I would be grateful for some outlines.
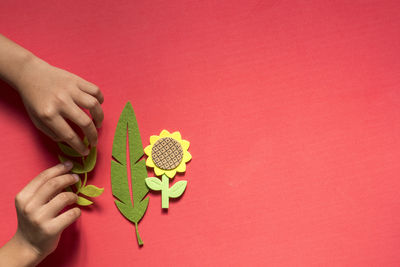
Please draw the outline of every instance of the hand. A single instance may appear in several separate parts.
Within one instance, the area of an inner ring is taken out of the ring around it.
[[[36,127],[57,142],[62,141],[67,143],[79,153],[86,156],[89,151],[77,134],[68,123],[67,119],[80,127],[87,138],[91,146],[96,146],[98,137],[96,127],[100,129],[104,116],[102,109],[100,105],[104,100],[101,92],[97,86],[73,74],[50,65],[37,57],[33,57],[25,63],[15,84],[29,115]],[[82,108],[89,110],[94,121],[83,111]]]
[[[58,244],[62,231],[76,220],[81,214],[80,209],[76,207],[59,214],[65,207],[76,202],[78,196],[71,192],[61,192],[64,188],[77,182],[79,177],[66,173],[71,169],[72,165],[69,161],[68,163],[60,164],[44,171],[35,178],[17,195],[15,199],[18,221],[18,228],[16,233],[12,239],[0,250],[0,264],[5,261],[4,256],[13,257],[10,255],[17,255],[17,258],[9,260],[15,260],[9,265],[35,265],[56,249]],[[24,261],[23,264],[19,264],[19,260]],[[25,259],[19,259],[18,257],[22,257]]]

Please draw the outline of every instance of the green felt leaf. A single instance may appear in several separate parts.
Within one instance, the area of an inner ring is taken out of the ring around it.
[[[89,197],[95,197],[99,196],[103,193],[104,189],[105,188],[99,188],[93,185],[88,185],[86,186],[81,188],[80,193]]]
[[[92,147],[89,154],[86,158],[83,159],[83,165],[74,160],[72,160],[63,156],[59,155],[58,157],[59,157],[60,162],[64,162],[68,160],[72,162],[73,163],[73,167],[70,171],[77,174],[87,173],[93,170],[95,166],[96,162],[97,155],[97,151],[96,147]]]
[[[81,155],[72,148],[62,143],[57,143],[60,149],[65,155],[73,157],[80,157],[83,155]]]
[[[139,159],[144,155],[143,147],[137,122],[131,103],[127,102],[120,116],[116,129],[113,142],[112,154],[113,158],[111,162],[111,181],[113,196],[118,199],[114,202],[122,214],[129,220],[135,224],[136,232],[139,245],[143,244],[139,235],[137,225],[144,215],[148,205],[149,198],[144,198],[149,191],[145,183],[145,179],[147,176],[147,171],[145,161]],[[130,173],[132,196],[129,187],[129,173]],[[130,172],[129,172],[128,168],[130,165]],[[129,155],[129,162],[127,156],[127,155]]]
[[[78,191],[79,189],[80,191],[80,189],[82,185],[82,183],[80,179],[79,180],[76,184],[75,182],[75,186]]]
[[[85,136],[83,140],[83,142],[86,146],[87,148],[89,146],[89,142],[86,136]]]
[[[169,197],[172,198],[177,198],[182,195],[185,190],[187,185],[187,181],[183,180],[175,183],[169,190]]]
[[[89,206],[89,205],[93,204],[93,202],[87,199],[80,196],[79,195],[76,203],[77,204],[81,206]]]
[[[83,168],[85,172],[89,172],[93,170],[96,163],[97,155],[97,151],[96,147],[92,147],[88,155],[83,161]]]
[[[87,172],[83,166],[79,163],[73,160],[67,158],[60,155],[58,156],[60,161],[62,163],[69,160],[70,161],[73,163],[73,169],[72,167],[71,172],[78,174],[84,173]]]
[[[145,179],[146,185],[151,189],[157,191],[161,190],[162,186],[162,184],[160,180],[161,179],[159,179],[155,177],[150,177]]]

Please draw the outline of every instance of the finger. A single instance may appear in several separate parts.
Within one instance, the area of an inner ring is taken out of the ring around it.
[[[55,232],[61,232],[79,218],[81,214],[81,210],[77,207],[75,207],[61,214],[49,222],[49,227],[53,229],[54,229]]]
[[[58,116],[48,122],[47,126],[61,139],[61,141],[65,142],[68,144],[79,153],[84,156],[88,155],[89,151],[89,150],[84,144],[77,134],[72,129],[68,124],[61,116]]]
[[[84,108],[88,109],[95,122],[97,128],[101,128],[102,122],[104,118],[104,114],[100,104],[98,100],[92,96],[88,94],[83,93],[76,96],[74,100],[77,105],[83,108]]]
[[[76,124],[81,128],[88,140],[92,147],[97,145],[97,139],[98,139],[96,127],[91,119],[84,111],[74,104],[67,109],[68,110],[63,111],[63,115],[64,115],[70,120]]]
[[[55,197],[42,207],[43,211],[47,218],[52,218],[58,215],[60,211],[66,207],[67,206],[75,203],[78,197],[75,193],[71,192],[62,192],[55,196]]]
[[[32,180],[22,189],[18,195],[20,201],[26,201],[30,200],[35,193],[48,179],[65,174],[69,171],[70,171],[73,165],[70,161],[66,161],[66,162],[58,164],[42,172]]]
[[[99,103],[103,103],[104,102],[104,98],[103,95],[98,86],[87,81],[81,78],[80,82],[78,83],[78,87],[83,91],[93,96],[97,99]]]
[[[61,141],[53,131],[49,129],[49,128],[39,121],[35,119],[33,119],[35,126],[46,135],[52,139],[53,141],[57,142]]]
[[[65,188],[68,186],[75,184],[79,179],[79,177],[75,174],[73,175],[69,174],[65,174],[63,175],[48,179],[37,191],[31,200],[31,205],[34,207],[39,207],[45,204],[51,200],[51,199]]]

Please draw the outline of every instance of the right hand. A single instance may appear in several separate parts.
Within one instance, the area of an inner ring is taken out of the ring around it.
[[[69,162],[54,166],[44,171],[31,181],[22,191],[18,193],[15,199],[18,221],[18,229],[11,242],[15,242],[21,247],[21,251],[32,251],[31,255],[35,255],[37,257],[35,261],[39,262],[56,249],[62,232],[67,227],[77,220],[81,213],[79,208],[75,207],[60,214],[61,211],[67,206],[75,203],[77,199],[77,195],[72,192],[62,192],[63,189],[77,182],[79,178],[75,175],[68,174],[73,165]]]

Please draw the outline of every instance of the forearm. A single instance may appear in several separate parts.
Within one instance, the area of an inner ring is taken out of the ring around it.
[[[27,50],[0,34],[0,78],[4,80],[8,83],[15,88],[18,88],[19,81],[21,80],[23,73],[29,64],[37,59],[31,52]]]
[[[19,235],[17,233],[11,240],[7,242],[4,246],[0,248],[0,266],[17,267],[27,267],[36,266],[42,259],[36,251],[17,236]]]

